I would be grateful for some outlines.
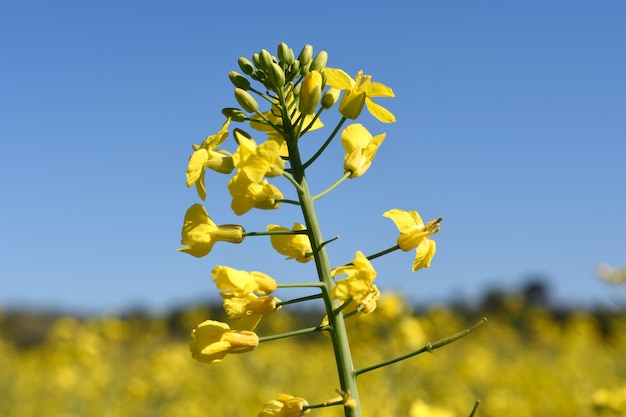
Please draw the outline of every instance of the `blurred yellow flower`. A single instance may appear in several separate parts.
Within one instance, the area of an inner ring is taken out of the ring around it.
[[[281,254],[287,256],[287,259],[294,259],[299,262],[305,263],[313,259],[313,255],[309,237],[305,234],[281,234],[277,235],[270,235],[271,243],[275,250]],[[288,232],[290,229],[274,224],[267,225],[267,230],[271,232],[278,231]],[[305,226],[295,222],[292,231],[301,231],[306,230]]]
[[[194,359],[205,363],[220,362],[228,353],[241,353],[248,352],[255,349],[258,345],[259,341],[258,337],[254,332],[245,330],[231,330],[228,324],[212,320],[208,320],[199,324],[191,333],[192,340],[189,345],[190,350]]]
[[[266,274],[256,271],[249,272],[232,268],[225,266],[217,266],[212,270],[212,275],[217,288],[233,296],[239,297],[243,297],[253,293],[265,295],[270,293],[276,290],[277,284],[275,280]]]
[[[214,244],[219,241],[224,241],[234,243],[241,243],[244,238],[243,234],[245,231],[242,226],[229,224],[225,225],[217,226],[209,216],[203,206],[199,204],[193,204],[187,211],[184,218],[181,243],[186,246],[177,250],[184,252],[196,257],[201,257],[206,255],[211,251]]]
[[[359,123],[350,125],[344,129],[341,135],[341,140],[346,152],[344,158],[344,172],[350,172],[350,178],[355,178],[364,174],[369,168],[374,157],[379,147],[382,143],[386,135],[385,133],[373,137],[367,129]]]
[[[339,106],[339,110],[342,115],[349,119],[356,119],[360,114],[365,104],[372,115],[383,123],[391,123],[396,121],[395,116],[388,110],[374,102],[370,97],[395,97],[391,88],[381,83],[371,81],[371,76],[363,75],[363,71],[359,71],[356,76],[356,80],[352,79],[347,73],[340,69],[328,68],[324,69],[327,84],[337,89],[344,90],[344,94]]]
[[[596,274],[603,280],[609,283],[614,284],[626,284],[626,266],[616,268],[606,264],[600,264],[596,270]]]
[[[417,211],[406,211],[398,209],[393,209],[384,213],[384,217],[390,218],[395,223],[401,234],[397,241],[401,250],[406,251],[416,248],[416,256],[412,268],[412,272],[424,268],[429,268],[432,259],[436,251],[436,242],[429,237],[440,230],[440,223],[444,218],[440,218],[430,221],[425,226]]]
[[[332,276],[347,275],[347,277],[337,282],[331,293],[331,297],[340,300],[342,303],[351,298],[357,306],[364,305],[369,312],[375,309],[375,302],[379,297],[379,293],[375,285],[372,284],[376,276],[376,272],[371,264],[361,251],[357,251],[355,258],[351,264],[336,268],[331,272]]]
[[[257,417],[300,417],[310,413],[311,409],[304,409],[304,407],[310,405],[305,399],[285,394],[279,394],[276,399],[265,404],[263,410],[259,413]]]
[[[455,417],[455,415],[452,411],[442,408],[434,406],[430,406],[422,400],[416,400],[411,406],[409,413],[409,417]]]
[[[186,184],[188,188],[195,183],[197,192],[201,199],[205,201],[206,195],[206,190],[204,180],[206,167],[218,172],[229,174],[234,168],[232,157],[230,153],[224,150],[215,150],[215,148],[224,142],[228,135],[229,117],[223,125],[220,131],[213,135],[207,137],[201,145],[193,145],[194,152],[189,159],[186,175]]]

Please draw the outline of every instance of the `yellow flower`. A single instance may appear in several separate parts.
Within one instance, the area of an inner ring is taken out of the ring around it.
[[[376,272],[371,264],[361,251],[357,251],[355,258],[351,264],[336,268],[331,273],[333,277],[341,275],[347,275],[347,277],[337,282],[331,293],[331,297],[340,300],[342,303],[351,298],[357,306],[364,305],[370,313],[375,307],[375,301],[379,298],[379,293],[376,287],[372,284],[376,276]]]
[[[269,276],[263,273],[255,271],[248,272],[224,266],[217,266],[212,270],[212,275],[217,288],[230,294],[237,297],[243,297],[253,293],[265,295],[275,291],[277,287],[276,281]]]
[[[364,174],[368,169],[379,147],[382,143],[386,135],[385,133],[373,137],[363,125],[357,123],[350,125],[344,129],[341,135],[341,140],[346,152],[344,159],[344,168],[345,172],[350,172],[350,178],[355,178]]]
[[[306,234],[281,234],[277,235],[270,235],[271,243],[275,250],[281,254],[287,256],[287,259],[296,259],[297,262],[305,263],[313,259],[312,249],[309,238]],[[290,231],[290,229],[277,225],[271,224],[267,226],[267,230],[271,232],[276,231]],[[306,230],[305,226],[295,222],[292,231],[301,231]]]
[[[204,180],[206,167],[218,172],[229,174],[234,168],[232,157],[229,152],[222,150],[215,150],[215,148],[224,142],[228,135],[229,117],[223,125],[220,131],[213,135],[207,137],[202,144],[193,146],[194,152],[189,159],[186,175],[186,184],[188,188],[195,183],[198,194],[203,201],[206,197],[206,190]]]
[[[222,293],[224,300],[224,309],[229,319],[237,320],[234,325],[238,330],[254,330],[264,315],[272,313],[278,310],[277,304],[281,300],[271,296],[264,296],[258,297],[252,293],[242,297],[237,297]]]
[[[199,324],[191,333],[192,340],[189,346],[193,358],[201,362],[209,363],[221,361],[228,353],[244,353],[255,349],[258,345],[259,341],[258,337],[254,332],[245,330],[231,330],[228,324],[216,321],[208,320]]]
[[[231,203],[231,208],[236,215],[241,215],[247,212],[253,208],[264,209],[277,209],[280,205],[279,200],[283,199],[283,195],[277,187],[269,183],[264,178],[260,183],[250,182],[245,175],[238,172],[228,183],[228,188],[233,199]]]
[[[371,76],[367,76],[363,75],[363,70],[358,72],[355,80],[342,70],[327,67],[324,70],[326,74],[326,81],[329,86],[345,91],[339,106],[339,110],[342,115],[349,119],[356,119],[360,114],[365,104],[372,115],[383,123],[391,123],[396,121],[395,116],[385,108],[375,103],[370,97],[395,97],[391,88],[383,84],[371,81]]]
[[[429,268],[432,259],[436,251],[436,245],[435,241],[431,240],[430,236],[436,233],[440,230],[440,222],[444,219],[441,217],[424,224],[419,214],[415,211],[406,211],[398,209],[393,209],[384,213],[384,217],[390,218],[395,223],[401,234],[397,241],[401,250],[406,251],[416,248],[416,256],[412,268],[412,272],[424,268]]]
[[[283,196],[278,188],[268,183],[264,177],[272,177],[283,174],[284,163],[280,155],[284,140],[271,136],[266,142],[257,146],[255,142],[242,131],[235,129],[234,134],[239,146],[233,157],[233,163],[238,170],[228,183],[229,192],[233,198],[231,206],[236,215],[241,215],[253,208],[266,209],[276,209],[280,204],[275,200],[281,200]]]
[[[265,142],[257,146],[256,142],[239,129],[235,129],[234,134],[236,140],[239,146],[233,156],[233,162],[239,173],[243,172],[250,181],[258,183],[265,177],[273,177],[282,175],[284,167],[284,162],[279,153],[280,152],[283,140],[275,137],[271,137]]]
[[[304,409],[304,407],[310,405],[305,399],[285,394],[279,394],[276,399],[265,404],[263,410],[259,413],[257,417],[300,417],[310,413],[310,409]]]
[[[186,246],[177,250],[184,252],[196,257],[201,257],[207,255],[212,249],[214,244],[219,241],[224,241],[234,243],[241,243],[244,238],[243,234],[245,231],[242,226],[229,224],[225,225],[217,226],[208,215],[204,207],[199,204],[193,204],[187,211],[184,218],[181,243]]]

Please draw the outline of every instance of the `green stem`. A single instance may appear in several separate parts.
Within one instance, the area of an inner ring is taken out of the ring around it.
[[[341,390],[345,392],[350,392],[357,405],[355,409],[344,407],[345,417],[362,417],[357,384],[344,318],[341,312],[334,312],[339,305],[339,301],[330,298],[330,294],[335,285],[335,281],[331,274],[331,268],[326,249],[323,245],[324,240],[316,214],[312,197],[305,176],[305,166],[302,162],[298,145],[299,137],[294,130],[285,102],[283,91],[278,91],[283,127],[287,136],[286,142],[288,147],[290,165],[292,176],[293,182],[297,192],[313,253],[319,280],[324,284],[323,297],[328,319],[328,328],[333,347]],[[345,120],[345,117],[339,124],[327,142],[331,140]],[[310,164],[320,153],[323,149],[307,163]]]
[[[257,236],[280,235],[290,235],[301,234],[305,234],[308,232],[305,230],[279,230],[275,231],[265,231],[247,232],[243,232],[242,235],[244,237],[253,236]]]
[[[303,168],[308,168],[323,152],[326,148],[331,142],[343,124],[347,119],[343,116],[342,118],[329,137],[316,153],[303,165]]]
[[[259,337],[259,343],[275,340],[312,333],[322,331],[329,330],[329,326],[318,326],[314,327],[311,327],[297,330],[279,334],[261,337]]]
[[[394,251],[400,249],[399,245],[395,245],[395,246],[389,248],[371,255],[367,256],[368,261],[369,260],[372,260],[381,256],[386,255],[386,254]]]
[[[440,340],[434,343],[430,343],[418,350],[405,355],[364,368],[355,371],[355,375],[360,375],[367,372],[402,361],[425,352],[431,352],[466,336],[473,331],[484,324],[487,320],[485,317],[478,322],[466,329],[446,338]]]
[[[333,184],[325,190],[321,192],[313,197],[312,198],[314,201],[322,197],[334,189],[344,181],[351,175],[351,171],[346,171],[343,176]]]
[[[322,297],[322,294],[315,294],[309,296],[297,298],[291,300],[283,301],[276,303],[276,308],[296,303],[309,301],[314,299],[318,299]]]

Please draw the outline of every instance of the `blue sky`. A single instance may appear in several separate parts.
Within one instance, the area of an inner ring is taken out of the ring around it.
[[[243,245],[217,245],[209,256],[200,260],[177,252],[184,211],[198,200],[193,189],[185,188],[184,175],[192,144],[217,131],[224,120],[219,110],[236,104],[226,73],[237,69],[237,57],[250,56],[264,47],[273,53],[281,40],[298,52],[305,43],[329,53],[328,66],[339,67],[354,75],[360,69],[393,88],[397,98],[379,101],[397,115],[398,122],[388,126],[366,117],[362,121],[373,134],[388,133],[371,169],[363,177],[349,181],[317,204],[325,237],[342,236],[329,247],[332,263],[346,263],[358,248],[367,254],[389,247],[398,235],[392,223],[381,214],[392,207],[419,211],[424,218],[446,217],[436,239],[439,249],[430,269],[410,273],[411,255],[395,252],[375,262],[378,288],[402,291],[417,302],[480,296],[487,288],[519,289],[529,277],[546,277],[553,296],[562,303],[610,303],[622,298],[594,276],[594,268],[603,261],[616,266],[626,264],[626,191],[626,69],[625,3],[620,1],[438,2],[294,2],[292,6],[254,2],[21,2],[0,4],[0,139],[0,184],[2,203],[0,222],[0,306],[55,307],[73,311],[114,312],[135,306],[159,310],[216,295],[209,273],[215,264],[268,272],[283,283],[312,278],[312,266],[288,262],[269,249],[267,238],[246,239]],[[293,207],[236,217],[231,211],[225,176],[208,175],[209,195],[205,206],[217,223],[242,223],[248,231],[263,229],[268,222],[289,225],[302,219]],[[308,176],[319,191],[342,174],[343,149],[335,142]]]

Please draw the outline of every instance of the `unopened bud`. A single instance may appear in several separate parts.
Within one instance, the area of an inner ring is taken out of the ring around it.
[[[328,109],[332,107],[336,102],[338,99],[341,92],[341,90],[331,87],[324,93],[324,94],[321,101],[321,104],[324,109]]]
[[[254,98],[246,91],[240,88],[235,88],[235,97],[240,106],[246,111],[252,113],[257,112],[258,108],[258,104]]]
[[[304,114],[313,114],[319,102],[322,88],[322,75],[317,71],[312,71],[307,74],[302,83],[299,100],[299,111]]]
[[[246,117],[246,115],[242,110],[235,108],[225,108],[223,109],[222,110],[222,114],[227,117],[236,122],[241,122],[245,121]]]
[[[261,66],[260,56],[257,52],[257,54],[254,54],[252,58],[254,66],[257,68],[260,68]]]
[[[307,44],[303,48],[299,55],[298,59],[303,67],[311,63],[312,59],[312,57],[313,49],[311,45]]]
[[[276,63],[272,62],[269,67],[269,78],[272,85],[278,89],[282,89],[285,83],[285,76],[284,72],[280,66]]]
[[[328,59],[328,55],[326,51],[320,51],[317,55],[313,60],[311,64],[310,69],[311,71],[323,69],[326,65]]]
[[[288,65],[290,65],[295,61],[294,54],[292,49],[288,47],[286,43],[283,42],[279,44],[277,54],[278,54],[279,62],[284,63]]]
[[[248,79],[242,75],[235,71],[230,71],[228,75],[230,80],[233,84],[235,87],[240,88],[244,90],[249,90],[250,88],[250,83]]]
[[[251,75],[252,74],[254,70],[254,66],[253,65],[248,59],[244,57],[239,57],[238,62],[240,68],[243,72],[243,73],[247,75]]]
[[[258,66],[263,69],[268,70],[270,66],[273,61],[271,54],[266,50],[262,49],[259,54],[259,64]]]

